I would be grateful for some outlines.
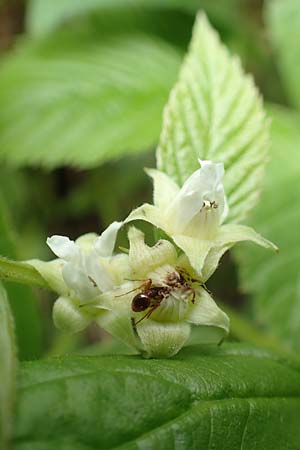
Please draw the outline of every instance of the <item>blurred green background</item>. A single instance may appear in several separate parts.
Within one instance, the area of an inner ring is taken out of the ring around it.
[[[300,73],[300,0],[276,0],[267,2],[253,0],[1,0],[0,8],[0,253],[13,259],[52,258],[45,243],[47,235],[64,234],[72,238],[89,231],[101,232],[111,221],[122,219],[136,206],[151,199],[152,186],[141,168],[155,165],[155,149],[161,128],[163,108],[173,85],[189,41],[196,12],[203,9],[232,53],[238,54],[246,71],[252,74],[267,103],[267,108],[273,120],[271,130],[272,139],[271,154],[262,200],[251,219],[256,228],[279,245],[282,254],[274,261],[251,247],[241,247],[232,255],[225,255],[219,269],[208,285],[216,296],[251,319],[256,326],[282,340],[289,347],[300,349],[300,249],[299,245],[300,201],[299,115]],[[20,359],[28,359],[75,350],[101,341],[106,345],[115,345],[93,326],[84,334],[76,336],[62,336],[51,324],[51,307],[54,297],[48,293],[19,285],[6,284],[16,322]],[[119,244],[127,245],[123,234]]]

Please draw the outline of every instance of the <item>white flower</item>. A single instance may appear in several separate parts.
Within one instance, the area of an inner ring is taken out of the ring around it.
[[[59,328],[74,332],[79,331],[87,326],[97,313],[107,309],[106,305],[101,305],[96,299],[103,293],[111,290],[123,280],[123,275],[127,273],[128,266],[127,262],[128,256],[124,254],[112,257],[117,234],[123,222],[113,222],[100,236],[90,233],[79,237],[75,242],[64,236],[55,235],[47,239],[47,244],[59,259],[48,262],[36,260],[29,261],[43,276],[51,288],[57,292],[59,296],[55,303],[53,311],[54,322]],[[89,305],[97,301],[97,310]]]
[[[117,290],[103,294],[100,304],[106,304],[109,308],[96,319],[98,324],[112,334],[149,357],[170,357],[177,353],[182,347],[189,337],[192,324],[211,330],[210,343],[219,343],[229,331],[229,320],[226,314],[220,310],[211,297],[198,280],[193,278],[195,274],[184,255],[178,258],[175,247],[168,241],[160,240],[152,247],[146,246],[143,233],[131,226],[128,235],[130,243],[129,256],[130,275],[132,281],[127,281]]]
[[[188,257],[191,264],[203,281],[207,280],[216,269],[221,257],[231,246],[240,241],[250,240],[259,245],[276,250],[276,246],[256,233],[252,228],[236,224],[223,224],[228,212],[227,204],[222,181],[224,170],[222,163],[214,163],[210,161],[200,161],[201,168],[195,171],[185,182],[181,188],[169,177],[164,173],[154,169],[146,170],[153,179],[154,185],[154,205],[145,204],[133,211],[125,221],[144,220],[149,222],[166,232]]]

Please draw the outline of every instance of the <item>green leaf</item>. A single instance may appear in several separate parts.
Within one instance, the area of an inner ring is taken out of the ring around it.
[[[246,76],[242,70],[238,59],[230,56],[227,50],[220,42],[216,32],[212,29],[204,15],[198,15],[189,52],[183,65],[178,82],[172,92],[164,114],[163,128],[157,155],[158,167],[171,176],[181,185],[188,176],[199,167],[198,158],[212,160],[216,162],[224,162],[226,172],[224,181],[230,209],[229,221],[240,221],[256,203],[260,190],[266,159],[268,143],[268,125],[259,95],[250,76]]]
[[[37,281],[38,273],[34,274],[31,266],[26,267],[21,263],[9,260],[0,256],[0,279],[10,281],[5,287],[8,293],[9,301],[14,317],[20,359],[29,359],[38,357],[41,352],[41,325],[40,318],[37,306],[37,299],[29,287],[13,283],[11,281],[20,282],[30,284],[37,284],[31,281]],[[18,257],[19,243],[19,237],[12,222],[8,203],[5,199],[5,195],[0,192],[0,254],[14,258]],[[7,193],[12,204],[16,205],[17,201],[15,197],[14,192],[10,189]],[[14,173],[9,175],[15,179],[15,184],[18,190],[23,188],[23,184],[16,177]],[[6,174],[2,169],[1,174],[1,179],[5,181]],[[30,276],[33,272],[33,280]]]
[[[238,0],[220,0],[217,5],[208,0],[142,0],[103,0],[65,0],[56,1],[48,0],[30,0],[27,12],[27,28],[31,34],[38,36],[52,31],[59,26],[79,17],[91,13],[98,12],[102,15],[109,11],[116,15],[120,14],[120,10],[125,11],[140,11],[144,10],[148,14],[155,10],[162,11],[172,11],[176,10],[193,14],[202,7],[223,23],[226,22],[232,23],[233,18],[237,19],[237,12]]]
[[[279,450],[300,448],[299,418],[300,412],[300,368],[292,362],[283,361],[270,353],[242,345],[226,345],[221,348],[205,346],[192,346],[183,350],[174,358],[166,360],[144,360],[135,356],[71,357],[64,359],[51,359],[23,364],[19,387],[19,401],[15,427],[13,450],[87,450],[110,449],[189,450],[193,449],[244,450]]]
[[[14,323],[6,293],[2,285],[0,285],[0,381],[0,446],[1,450],[7,449],[12,429],[12,415],[15,396],[16,382],[16,367],[17,363],[14,330]]]
[[[98,35],[92,27],[84,28],[80,31],[60,32],[50,38],[39,42],[27,41],[2,65],[0,76],[0,103],[6,106],[0,110],[0,157],[14,165],[41,165],[49,168],[65,164],[83,167],[90,167],[118,157],[122,154],[144,150],[156,144],[160,128],[162,108],[167,98],[170,87],[175,80],[181,57],[179,52],[162,40],[140,33],[124,34],[112,36]]]
[[[282,77],[283,82],[291,104],[299,108],[300,106],[300,86],[299,82],[300,74],[300,67],[299,63],[300,55],[300,9],[299,0],[269,0],[266,4],[265,17],[270,38],[277,56],[276,61]]]
[[[279,248],[279,254],[274,256],[254,248],[238,247],[234,250],[240,269],[241,284],[244,291],[253,295],[253,301],[254,317],[258,324],[273,332],[283,343],[292,345],[298,352],[300,348],[300,293],[299,289],[300,275],[300,236],[299,232],[300,214],[299,191],[300,163],[299,147],[300,137],[300,115],[285,109],[273,106],[269,108],[272,117],[271,138],[272,136],[271,160],[267,170],[265,185],[260,204],[255,210],[250,223],[264,235],[268,236]]]

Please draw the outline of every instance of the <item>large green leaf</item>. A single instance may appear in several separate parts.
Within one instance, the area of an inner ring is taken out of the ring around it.
[[[300,368],[291,363],[285,362],[266,352],[240,345],[227,345],[222,348],[194,346],[186,348],[174,358],[166,360],[143,360],[137,356],[71,357],[64,359],[53,359],[23,364],[19,387],[19,402],[16,420],[13,450],[95,450],[106,449],[189,450],[193,449],[244,450],[280,450],[300,448],[299,416],[300,412]]]
[[[161,124],[161,112],[168,95],[170,87],[175,80],[181,57],[177,50],[162,40],[141,33],[121,34],[112,36],[98,35],[92,27],[84,28],[80,31],[68,32],[61,31],[50,38],[35,43],[30,41],[19,46],[18,51],[10,57],[2,67],[0,75],[0,103],[6,106],[0,110],[0,157],[15,165],[32,164],[50,167],[66,164],[83,167],[91,167],[104,161],[116,158],[125,152],[135,152],[151,147],[156,143]]]
[[[219,0],[217,4],[208,0],[142,0],[103,0],[65,0],[30,0],[28,5],[27,16],[27,28],[30,33],[37,36],[53,31],[57,27],[75,18],[93,12],[104,14],[109,11],[113,12],[117,15],[125,10],[130,11],[144,11],[148,13],[155,10],[162,11],[172,11],[176,10],[193,14],[200,9],[204,9],[215,18],[222,23],[231,23],[233,19],[237,21],[238,13],[238,0]]]
[[[286,343],[291,344],[298,350],[300,349],[300,292],[299,288],[300,278],[300,235],[299,231],[300,217],[300,190],[299,186],[300,170],[300,156],[299,152],[300,132],[300,115],[288,110],[272,107],[270,111],[273,120],[271,130],[272,143],[271,150],[271,160],[268,167],[264,190],[259,206],[254,210],[251,224],[279,246],[279,254],[271,257],[266,253],[253,248],[249,249],[245,247],[241,248],[237,247],[234,251],[239,263],[242,287],[248,293],[253,294],[253,300],[254,316],[258,324],[270,330]]]
[[[269,33],[277,57],[276,61],[280,70],[285,87],[291,103],[299,108],[300,106],[300,86],[299,82],[300,74],[300,5],[299,0],[269,0],[266,4],[266,13],[265,15]]]
[[[17,362],[14,332],[14,324],[9,304],[6,293],[2,285],[0,285],[0,381],[0,446],[1,450],[5,450],[11,435],[13,406],[15,397],[16,381],[16,366]]]
[[[180,184],[198,167],[198,158],[224,162],[226,171],[225,178],[225,186],[230,208],[230,220],[240,221],[255,204],[259,193],[266,160],[268,141],[268,125],[260,98],[251,78],[243,73],[238,59],[230,56],[227,50],[220,42],[216,32],[212,29],[204,15],[199,15],[195,26],[191,46],[182,68],[178,82],[172,92],[164,114],[163,128],[157,155],[159,168],[169,174]]]

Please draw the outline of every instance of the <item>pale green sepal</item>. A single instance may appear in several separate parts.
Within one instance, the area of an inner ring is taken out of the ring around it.
[[[132,312],[131,307],[132,295],[125,295],[133,286],[127,287],[124,286],[124,295],[119,291],[104,294],[101,296],[103,305],[111,306],[111,311],[104,312],[96,318],[96,323],[113,336],[121,340],[129,346],[129,347],[140,350],[141,345],[134,331],[131,320],[131,314]]]
[[[251,241],[263,247],[278,251],[278,247],[270,241],[266,239],[259,234],[252,228],[244,225],[232,224],[222,225],[219,230],[215,242],[215,246],[232,245],[237,242],[246,241]]]
[[[68,297],[59,297],[54,304],[53,311],[53,319],[55,326],[65,332],[71,333],[75,333],[81,331],[86,328],[93,319],[93,317],[89,314],[82,308],[78,305],[74,303],[72,299]]]
[[[254,229],[243,225],[231,224],[221,226],[214,243],[207,256],[203,267],[202,278],[204,282],[214,273],[218,266],[220,260],[224,253],[236,243],[244,241],[251,241],[266,248],[278,251],[277,246],[257,233]]]
[[[131,221],[138,220],[142,220],[150,223],[157,227],[162,229],[165,230],[166,226],[164,219],[164,218],[160,209],[152,205],[146,203],[132,211],[126,219],[125,219],[124,223],[127,223]]]
[[[205,282],[210,278],[217,268],[219,264],[221,258],[225,252],[229,249],[230,249],[233,244],[225,244],[221,246],[215,246],[211,248],[206,258],[203,266],[202,275],[202,281]]]
[[[166,211],[166,210],[174,200],[177,195],[179,191],[178,185],[167,175],[165,173],[155,169],[145,169],[146,173],[153,179],[153,188],[154,190],[153,195],[154,205],[161,209],[161,211]]]
[[[136,328],[142,343],[145,350],[144,357],[161,358],[165,358],[173,356],[178,353],[188,339],[190,334],[191,326],[185,322],[173,323],[162,323],[147,319],[139,323]]]
[[[196,326],[192,327],[191,334],[190,338],[187,345],[199,344],[204,345],[219,345],[223,341],[225,336],[224,333],[224,329],[217,327],[200,325],[202,326]]]
[[[61,259],[57,259],[47,262],[36,259],[25,261],[34,267],[46,281],[51,289],[55,292],[62,296],[67,295],[70,291],[64,280],[62,276],[62,269],[65,263]]]
[[[130,227],[128,234],[128,238],[130,243],[129,256],[129,260],[132,271],[134,277],[143,277],[160,266],[168,264],[171,265],[176,265],[177,254],[174,246],[167,240],[159,240],[152,248],[145,244],[144,239],[144,233],[134,227]]]
[[[205,289],[201,288],[198,290],[195,302],[190,308],[188,315],[186,317],[186,321],[193,324],[198,325],[213,326],[222,329],[224,335],[223,337],[229,333],[230,321],[228,317],[216,304],[212,298]]]
[[[212,246],[212,242],[207,240],[201,240],[187,236],[181,235],[172,236],[172,237],[176,245],[185,253],[189,260],[191,265],[200,277],[202,278],[203,265],[204,265],[207,254],[208,255],[209,251]]]

